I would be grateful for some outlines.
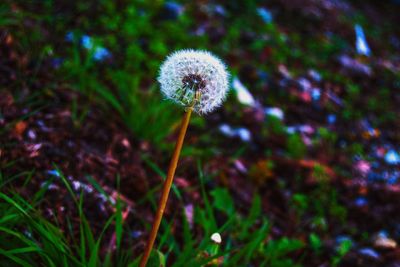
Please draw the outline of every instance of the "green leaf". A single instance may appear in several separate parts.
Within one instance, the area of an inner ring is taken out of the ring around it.
[[[24,260],[23,260],[18,257],[17,257],[11,253],[2,249],[0,249],[0,255],[2,255],[9,258],[15,262],[16,263],[18,263],[18,266],[29,267],[33,267],[32,265]]]
[[[321,240],[315,233],[311,233],[309,237],[311,248],[316,251],[319,251],[322,246],[322,244]]]
[[[162,253],[158,250],[153,250],[150,255],[147,265],[147,267],[165,267],[166,265],[166,260],[164,254]]]
[[[213,197],[214,203],[213,201],[213,206],[217,209],[229,215],[235,211],[233,199],[231,197],[228,190],[225,188],[217,188],[210,192]]]
[[[115,227],[116,235],[116,241],[117,249],[119,250],[121,242],[122,236],[123,226],[122,228],[123,223],[122,219],[122,214],[121,201],[118,195],[116,206],[116,223]]]

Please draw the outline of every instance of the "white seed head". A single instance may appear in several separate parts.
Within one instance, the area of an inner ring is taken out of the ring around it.
[[[158,80],[161,85],[161,91],[166,97],[186,107],[191,106],[195,98],[196,91],[200,91],[200,99],[195,104],[193,109],[196,113],[203,114],[209,113],[222,104],[228,92],[228,73],[224,64],[216,57],[207,51],[185,50],[181,50],[171,54],[162,65],[160,69],[160,73]]]
[[[212,241],[218,244],[220,244],[222,241],[221,235],[218,233],[214,233],[213,235],[212,233],[211,239]]]

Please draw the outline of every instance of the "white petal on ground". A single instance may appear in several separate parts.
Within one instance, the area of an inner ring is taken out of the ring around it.
[[[385,158],[385,160],[388,164],[395,165],[400,163],[400,157],[399,153],[398,153],[394,150],[390,150],[386,153]]]
[[[257,12],[258,14],[264,22],[265,23],[267,24],[272,22],[273,20],[273,19],[272,15],[270,11],[263,7],[259,8],[257,8]]]
[[[222,241],[221,235],[218,233],[213,233],[210,238],[211,238],[212,241],[218,244],[220,244]]]
[[[276,107],[273,107],[269,108],[265,108],[264,111],[265,115],[273,116],[281,120],[285,119],[284,118],[284,114],[282,110],[280,108]]]
[[[227,124],[221,124],[219,128],[220,132],[227,136],[232,137],[235,135],[235,131]]]
[[[367,43],[364,32],[361,26],[357,24],[355,25],[356,41],[356,47],[357,53],[361,55],[370,56],[371,52],[371,51]]]
[[[234,128],[227,124],[224,124],[220,125],[219,129],[221,133],[229,137],[239,137],[242,141],[247,142],[249,142],[251,139],[251,132],[247,129],[242,127],[236,128]]]
[[[245,128],[238,128],[236,131],[237,136],[239,136],[241,140],[245,142],[249,142],[251,139],[251,134],[249,130]]]
[[[254,106],[255,104],[255,100],[254,98],[249,91],[241,82],[236,76],[233,80],[233,87],[236,91],[237,95],[237,98],[239,102],[245,105]]]

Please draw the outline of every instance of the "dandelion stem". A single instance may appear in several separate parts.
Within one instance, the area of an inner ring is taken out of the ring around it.
[[[162,218],[167,202],[173,179],[178,162],[180,154],[184,140],[186,132],[195,103],[198,101],[200,95],[197,91],[193,104],[184,111],[186,111],[182,121],[180,130],[179,134],[173,153],[170,163],[166,179],[163,186],[161,198],[160,198],[156,214],[145,250],[140,262],[140,267],[145,267],[149,258],[150,254],[156,238],[157,234]]]

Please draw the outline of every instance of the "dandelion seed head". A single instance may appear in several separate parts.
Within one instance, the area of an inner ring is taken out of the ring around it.
[[[161,85],[161,90],[166,98],[171,99],[177,103],[186,107],[191,105],[194,100],[196,92],[200,91],[201,95],[199,101],[196,102],[193,109],[196,113],[203,114],[209,113],[222,104],[226,97],[228,90],[228,73],[225,66],[222,61],[207,51],[195,50],[187,49],[189,50],[182,50],[172,53],[161,66],[158,80]]]

